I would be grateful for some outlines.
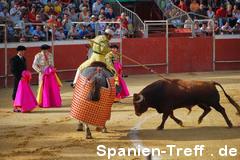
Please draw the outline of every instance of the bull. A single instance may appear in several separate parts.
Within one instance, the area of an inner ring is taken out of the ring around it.
[[[158,113],[163,113],[162,120],[161,124],[157,128],[158,131],[164,129],[164,125],[168,117],[172,118],[179,125],[183,126],[182,121],[175,117],[173,113],[174,110],[180,108],[186,108],[190,110],[195,105],[196,105],[203,109],[203,113],[199,116],[198,123],[200,124],[205,116],[211,111],[211,107],[221,113],[230,129],[233,126],[226,113],[225,110],[220,103],[220,96],[216,86],[219,86],[222,90],[224,94],[232,105],[237,109],[238,113],[240,113],[240,108],[238,104],[227,94],[222,85],[218,83],[213,81],[209,82],[205,81],[188,81],[177,79],[165,79],[163,80],[159,80],[150,84],[137,94],[135,93],[133,96],[133,102],[135,110],[135,114],[138,116],[147,111],[149,107],[156,109]]]

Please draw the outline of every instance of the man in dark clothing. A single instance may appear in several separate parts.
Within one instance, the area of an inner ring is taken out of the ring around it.
[[[15,56],[11,58],[10,62],[11,66],[11,71],[14,76],[14,85],[12,97],[13,102],[15,99],[16,94],[19,82],[21,79],[21,75],[24,70],[26,70],[27,66],[26,68],[26,60],[24,56],[24,51],[25,53],[26,47],[24,46],[18,46],[16,50],[17,50],[17,55],[15,55]]]

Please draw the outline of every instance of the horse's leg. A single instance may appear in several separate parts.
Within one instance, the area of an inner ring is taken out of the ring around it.
[[[107,129],[106,126],[100,127],[101,126],[97,126],[96,129],[97,132],[107,133]]]
[[[84,130],[83,127],[83,123],[80,121],[79,121],[77,129],[77,131],[83,131]]]
[[[102,129],[102,133],[107,133],[107,129],[105,125]]]
[[[87,139],[92,139],[91,131],[90,130],[87,123],[84,123],[85,129],[86,140]]]

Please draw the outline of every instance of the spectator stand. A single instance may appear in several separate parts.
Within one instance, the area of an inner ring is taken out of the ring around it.
[[[54,47],[55,35],[56,29],[55,25],[50,25],[46,23],[23,23],[22,37],[20,37],[20,42],[32,42],[30,41],[36,42],[41,41],[51,42],[52,50],[52,54],[54,54]]]
[[[195,18],[192,25],[193,25],[192,28],[192,32],[194,37],[199,37],[210,36],[215,37],[215,32],[214,28],[215,28],[214,20],[212,19],[201,19]],[[206,18],[208,17],[204,17],[200,15],[194,14],[195,17],[198,16],[202,18]]]
[[[22,35],[20,36],[23,36],[18,38],[20,38],[19,41],[22,42],[29,42],[34,41],[32,42],[43,41],[48,41],[50,40],[49,35],[51,35],[49,30],[49,28],[46,23],[23,23],[22,31]]]
[[[113,9],[117,16],[118,15],[122,15],[120,14],[124,13],[128,21],[128,27],[127,25],[128,32],[130,36],[138,37],[142,37],[144,34],[145,27],[144,23],[138,15],[134,12],[125,7],[117,0],[110,0],[109,2]]]
[[[185,4],[185,1],[181,0],[181,4],[180,5],[176,4],[180,2],[177,1],[167,0],[155,0],[155,2],[160,9],[164,14],[165,18],[169,20],[169,22],[173,24],[173,27],[178,28],[186,28],[190,29],[194,31],[194,26],[193,21],[196,19],[214,19],[215,23],[215,27],[218,28],[217,32],[215,31],[216,34],[236,34],[240,33],[240,25],[237,24],[237,22],[240,18],[240,10],[239,6],[223,1],[221,1],[221,5],[217,6],[211,6],[214,4],[205,4],[201,1],[199,5],[199,2],[195,1],[195,5]],[[193,31],[193,36],[195,36],[194,33]],[[218,27],[216,26],[218,23]],[[210,7],[207,6],[210,5]]]
[[[166,19],[170,20],[170,18],[173,24],[176,23],[177,26],[180,22],[180,25],[184,23],[187,20],[191,21],[192,22],[193,22],[191,18],[187,12],[183,10],[178,7],[170,0],[154,0],[157,5],[160,9],[166,18]]]

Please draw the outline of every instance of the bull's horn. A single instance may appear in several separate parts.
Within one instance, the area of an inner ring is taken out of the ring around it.
[[[141,103],[144,99],[143,95],[141,93],[139,96],[139,100],[133,101],[136,103]]]

